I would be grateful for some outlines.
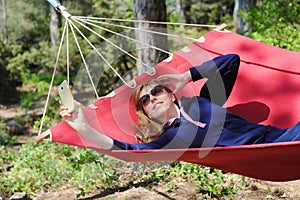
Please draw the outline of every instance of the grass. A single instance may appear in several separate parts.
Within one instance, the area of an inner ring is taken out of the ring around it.
[[[52,189],[61,187],[63,185],[68,185],[73,188],[77,188],[78,192],[77,197],[84,196],[93,189],[100,189],[104,191],[110,191],[115,188],[119,190],[142,185],[149,187],[159,182],[164,185],[164,191],[169,192],[176,190],[178,187],[174,179],[179,177],[186,180],[189,180],[198,185],[198,191],[210,197],[234,194],[238,188],[233,184],[228,184],[228,178],[224,175],[222,171],[200,166],[194,164],[181,162],[163,163],[130,163],[121,161],[89,149],[84,149],[73,146],[55,143],[43,142],[37,145],[32,141],[22,145],[16,145],[16,137],[8,134],[4,122],[0,120],[0,198],[8,197],[17,192],[26,192],[27,195],[32,196],[44,189]]]
[[[209,197],[232,194],[236,192],[238,188],[231,184],[225,184],[228,180],[221,171],[203,167],[193,164],[181,162],[167,163],[128,163],[120,161],[92,150],[79,148],[72,146],[46,142],[36,145],[31,141],[17,148],[13,148],[2,145],[0,148],[0,162],[5,166],[11,166],[8,168],[3,167],[0,178],[0,197],[8,197],[16,192],[26,192],[27,195],[31,196],[43,189],[54,188],[58,188],[62,185],[67,185],[78,189],[77,197],[84,196],[93,189],[109,190],[116,188],[124,187],[128,184],[135,182],[144,183],[151,187],[151,182],[162,182],[164,185],[164,190],[168,192],[177,189],[176,183],[172,183],[172,180],[177,177],[190,180],[198,184],[199,192],[205,194]]]

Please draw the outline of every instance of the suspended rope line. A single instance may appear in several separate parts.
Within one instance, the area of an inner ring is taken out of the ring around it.
[[[114,43],[102,36],[98,33],[96,32],[92,29],[88,27],[79,21],[83,21],[79,19],[78,20],[75,18],[71,18],[85,28],[93,33],[110,44],[124,53],[130,57],[138,62],[139,62],[145,66],[148,67],[146,64],[139,59],[134,56]],[[109,30],[108,28],[107,31],[113,32],[113,33],[118,35],[121,36],[128,37],[126,36],[125,36]],[[119,77],[122,77],[118,74],[115,74]],[[112,68],[113,68],[110,64],[109,66]],[[103,27],[99,27],[97,28],[101,28]],[[103,29],[105,29],[104,27]]]
[[[52,89],[55,76],[58,64],[60,54],[62,45],[63,43],[64,38],[67,27],[67,22],[66,22],[64,27],[60,43],[58,51],[54,68],[50,84],[46,100],[41,121],[38,134],[40,135],[42,131],[43,126],[46,113],[50,97],[51,93],[51,89]]]
[[[71,20],[68,21],[72,32],[74,40],[75,40],[77,47],[81,56],[81,58],[82,60],[88,75],[90,81],[92,85],[94,91],[97,98],[99,98],[96,88],[91,76],[88,65],[87,64],[82,51],[80,45],[78,41],[75,33],[73,27],[86,39],[86,38],[79,29],[75,26]]]
[[[185,26],[202,27],[212,28],[216,28],[219,26],[217,25],[198,24],[189,24],[185,23],[167,22],[152,21],[142,20],[133,20],[127,19],[109,18],[98,17],[80,16],[74,16],[84,19],[90,19],[103,20],[110,21],[127,22],[139,22],[143,23],[158,24],[172,25]]]
[[[171,55],[172,53],[168,51],[162,49],[149,44],[143,42],[129,37],[127,36],[113,31],[97,25],[91,23],[81,19],[73,18],[76,22],[80,21],[87,24],[114,34],[132,41],[137,42],[144,45],[160,51],[165,53]],[[148,67],[147,64],[143,63],[142,61],[125,51],[125,50],[114,44],[110,41],[93,30],[81,23],[80,24],[95,34],[99,37],[113,45],[113,46],[117,48],[137,61],[140,62],[147,67]]]
[[[149,33],[179,38],[183,38],[194,41],[198,41],[196,39],[188,37],[175,35],[175,34],[164,33],[156,31],[149,30],[145,30],[140,28],[132,27],[121,25],[106,23],[108,22],[94,21],[97,20],[115,21],[124,22],[137,22],[142,23],[161,24],[178,25],[200,27],[218,27],[213,25],[189,24],[184,23],[162,22],[155,21],[137,20],[131,20],[111,18],[94,17],[76,16],[71,16],[61,4],[58,0],[47,0],[54,8],[58,9],[68,22],[68,23],[71,28],[77,47],[79,50],[82,60],[87,72],[89,78],[92,85],[97,98],[99,98],[96,88],[89,70],[89,68],[86,62],[75,33],[73,28],[75,28],[77,31],[88,43],[96,52],[101,58],[113,71],[120,79],[123,83],[132,88],[122,77],[110,64],[105,58],[70,19],[74,20],[76,22],[110,44],[130,57],[143,65],[147,68],[151,68],[151,67],[123,49],[109,40],[99,34],[92,29],[83,24],[84,23],[89,25],[106,31],[111,33],[144,45],[165,53],[171,55],[172,53],[157,47],[145,43],[136,39],[131,38],[127,36],[113,31],[98,25],[97,24],[107,25],[122,28],[141,31]],[[70,74],[69,53],[68,28],[66,29],[67,35],[67,78],[68,84],[70,81]]]
[[[123,37],[129,40],[131,40],[135,42],[137,42],[144,45],[154,49],[158,50],[167,54],[171,55],[172,53],[157,47],[143,42],[133,38],[131,38],[127,36],[120,33],[115,32],[109,29],[99,26],[95,24],[89,22],[93,22],[97,23],[97,20],[96,22],[92,20],[84,20],[79,18],[75,18],[83,22],[95,27],[106,31],[112,33],[121,37]]]
[[[71,29],[74,25],[74,27],[78,32],[88,43],[96,52],[101,58],[113,71],[120,79],[121,81],[129,87],[135,87],[135,85],[133,86],[129,85],[122,77],[111,65],[107,60],[98,50],[87,38],[79,29],[74,23],[70,21],[71,25],[72,23]],[[96,91],[97,98],[99,98],[98,93],[97,95],[96,89],[93,82],[91,77],[89,73],[89,76],[94,88],[95,93]],[[81,48],[80,51],[82,56],[82,60],[84,61],[87,71],[88,69],[88,67],[87,66],[81,50]],[[78,48],[80,48],[79,43],[77,42],[79,41],[76,41]]]
[[[105,22],[98,21],[86,19],[86,21],[92,22],[95,23],[103,24],[112,26],[117,27],[128,29],[141,31],[144,32],[156,34],[161,35],[174,37],[179,38],[191,40],[192,42],[197,41],[198,41],[197,39],[185,36],[176,35],[174,34],[166,33],[155,31],[139,28],[126,26],[122,25],[112,24]]]
[[[66,51],[67,57],[67,82],[69,86],[70,84],[70,67],[69,52],[69,26],[67,26],[66,31],[66,45],[67,53]]]

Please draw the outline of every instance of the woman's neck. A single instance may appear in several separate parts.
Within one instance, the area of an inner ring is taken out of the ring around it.
[[[174,119],[179,117],[180,115],[180,110],[178,106],[176,104],[168,115],[165,122],[163,122],[163,124],[167,123],[171,121],[174,121]]]

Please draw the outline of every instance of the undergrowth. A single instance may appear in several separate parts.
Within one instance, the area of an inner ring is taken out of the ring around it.
[[[199,192],[209,197],[228,195],[235,193],[238,189],[234,184],[227,184],[231,181],[226,177],[222,171],[200,166],[194,164],[181,162],[167,163],[128,163],[120,161],[92,150],[66,145],[44,142],[36,146],[33,142],[29,142],[18,148],[9,148],[4,146],[0,146],[0,163],[2,163],[0,181],[0,197],[8,197],[16,192],[26,192],[30,197],[43,189],[53,189],[58,188],[63,185],[68,185],[73,188],[77,188],[78,192],[77,197],[84,196],[94,189],[107,190],[120,187],[133,182],[149,183],[148,187],[151,187],[151,183],[158,182],[164,185],[165,192],[176,190],[176,183],[171,181],[177,177],[192,181],[198,185]],[[10,167],[4,167],[10,165]]]

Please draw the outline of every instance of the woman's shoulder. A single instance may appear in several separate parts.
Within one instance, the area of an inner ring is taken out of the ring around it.
[[[202,97],[199,96],[187,97],[184,96],[180,98],[180,102],[183,107],[186,108],[184,107],[189,106],[194,103],[198,103],[199,105],[199,103],[204,104],[210,104],[212,103],[209,99]]]

